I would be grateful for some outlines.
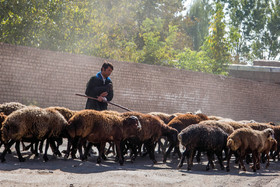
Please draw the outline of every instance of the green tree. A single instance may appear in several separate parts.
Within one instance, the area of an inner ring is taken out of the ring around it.
[[[211,13],[211,4],[209,1],[203,0],[196,0],[192,5],[187,15],[187,17],[191,23],[185,25],[185,31],[191,36],[193,45],[192,48],[198,52],[203,43],[205,38],[208,34],[208,31]]]
[[[229,36],[235,36],[235,41],[232,49],[233,54],[238,58],[244,61],[250,61],[257,58],[266,59],[275,59],[279,53],[279,18],[279,1],[275,0],[267,1],[269,0],[245,0],[241,1],[235,0],[221,0],[227,8],[227,13],[230,19],[228,26],[233,32],[234,30],[236,34]],[[235,35],[240,32],[239,36]]]
[[[209,57],[215,61],[212,65],[212,72],[216,74],[226,74],[228,65],[230,62],[229,46],[228,42],[226,38],[225,24],[223,20],[224,18],[223,7],[221,3],[217,2],[214,9],[213,19],[210,24],[209,31],[209,35],[207,36],[203,46],[202,45],[202,50],[206,52]]]
[[[214,59],[211,59],[205,51],[201,51],[197,52],[198,51],[192,51],[191,49],[187,48],[185,50],[177,55],[177,63],[175,63],[175,67],[179,68],[180,69],[188,69],[188,70],[204,72],[210,73],[214,73],[213,71],[213,67],[212,67],[215,63]]]

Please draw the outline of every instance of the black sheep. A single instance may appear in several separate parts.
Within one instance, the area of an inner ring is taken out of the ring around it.
[[[222,151],[226,148],[226,144],[228,135],[221,129],[218,127],[200,124],[194,124],[184,129],[178,134],[178,138],[180,142],[185,148],[185,150],[183,154],[179,164],[178,163],[178,168],[182,167],[186,156],[187,156],[188,170],[191,170],[191,168],[193,164],[193,159],[196,151],[205,152],[207,153],[208,161],[208,165],[207,163],[206,171],[210,169],[209,165],[211,164],[212,168],[214,168],[213,160],[214,154],[215,153],[217,157],[220,164],[222,171],[224,167],[222,160]]]

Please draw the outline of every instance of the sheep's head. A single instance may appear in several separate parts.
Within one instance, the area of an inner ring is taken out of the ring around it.
[[[125,134],[131,137],[132,136],[133,136],[137,135],[142,128],[141,124],[139,120],[136,116],[128,116],[130,117],[126,117],[123,121],[123,129]]]
[[[274,130],[270,128],[268,128],[264,130],[265,135],[266,134],[268,139],[275,139],[274,136]]]

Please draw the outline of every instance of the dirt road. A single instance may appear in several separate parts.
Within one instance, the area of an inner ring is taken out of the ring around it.
[[[261,165],[261,170],[255,173],[250,170],[248,165],[246,165],[248,172],[240,172],[237,166],[232,163],[230,172],[222,171],[217,163],[215,170],[205,171],[206,161],[204,158],[202,165],[195,162],[191,171],[187,171],[186,163],[180,170],[176,169],[179,160],[174,158],[166,163],[162,163],[162,155],[157,154],[158,164],[153,165],[151,160],[147,157],[138,157],[134,163],[131,163],[127,157],[124,167],[115,162],[113,155],[109,155],[108,160],[104,161],[100,164],[96,164],[96,156],[90,157],[87,161],[83,162],[78,159],[72,159],[56,158],[52,156],[50,151],[49,158],[51,159],[47,162],[43,162],[42,155],[37,159],[27,151],[23,152],[23,156],[28,159],[24,162],[19,162],[16,156],[14,148],[13,153],[6,156],[6,162],[0,164],[0,187],[13,186],[69,186],[73,187],[80,186],[166,186],[255,186],[280,186],[280,162],[271,162],[269,169],[264,169],[264,164]],[[0,148],[1,153],[4,148]]]

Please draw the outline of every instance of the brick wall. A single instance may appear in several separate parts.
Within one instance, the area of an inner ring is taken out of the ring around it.
[[[169,113],[195,111],[200,110],[208,115],[215,115],[232,118],[236,120],[253,119],[261,122],[270,121],[279,122],[280,105],[279,101],[280,95],[280,87],[276,84],[256,82],[254,81],[236,78],[220,76],[165,67],[127,62],[110,61],[114,66],[114,70],[111,76],[114,87],[114,97],[113,102],[134,110],[139,111],[144,113],[156,111]],[[0,73],[1,77],[0,92],[0,103],[16,101],[26,104],[34,103],[41,107],[56,106],[63,106],[75,110],[80,110],[84,108],[86,99],[81,97],[75,96],[75,93],[84,93],[86,84],[90,77],[99,71],[104,61],[104,59],[89,56],[64,53],[37,49],[0,43]],[[120,111],[125,111],[114,106],[110,106],[109,109]]]
[[[255,60],[254,62],[253,60],[253,65],[256,66],[269,66],[276,67],[280,67],[280,61],[270,60]]]
[[[229,70],[229,75],[233,77],[239,78],[248,79],[255,81],[265,82],[272,83],[280,85],[280,72],[271,72],[255,71],[237,70]]]

